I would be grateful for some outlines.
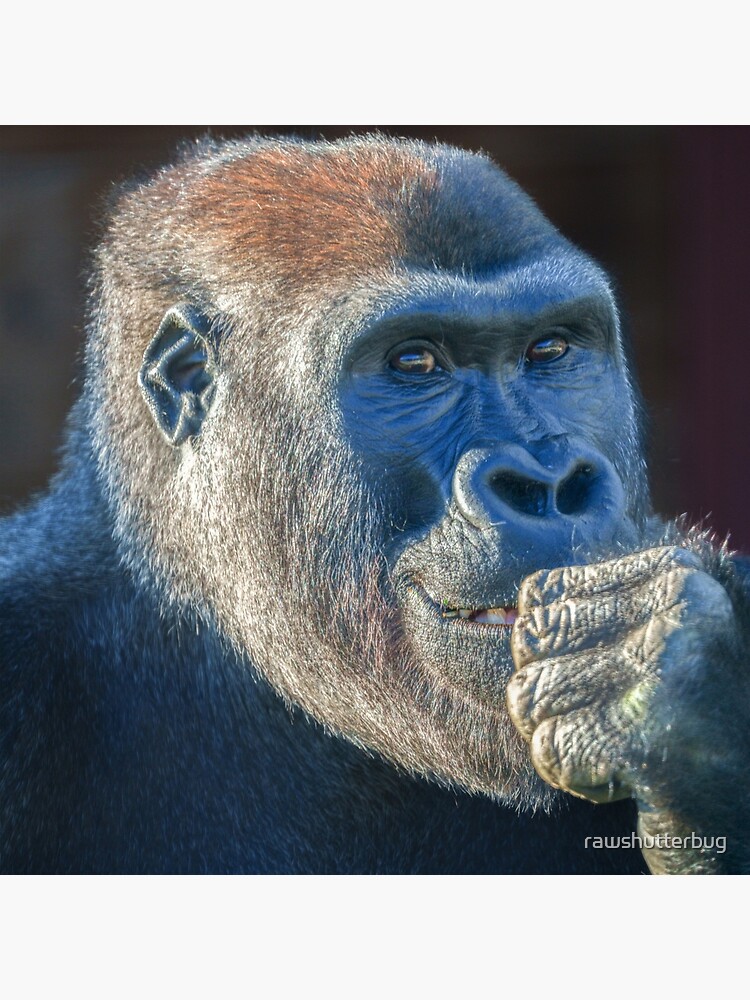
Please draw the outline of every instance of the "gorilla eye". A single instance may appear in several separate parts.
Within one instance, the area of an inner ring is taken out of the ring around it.
[[[567,352],[569,347],[569,342],[562,336],[556,335],[541,339],[532,344],[527,350],[525,356],[525,360],[529,363],[544,363],[554,361],[564,356]]]
[[[418,347],[400,348],[396,349],[390,356],[388,361],[391,368],[402,373],[413,374],[428,374],[436,370],[439,366],[433,353],[426,347]]]

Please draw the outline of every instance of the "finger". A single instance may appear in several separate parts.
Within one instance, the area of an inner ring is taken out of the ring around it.
[[[576,599],[569,597],[544,604],[536,603],[526,607],[516,620],[511,635],[511,650],[517,669],[537,660],[571,654],[582,650],[615,644],[623,632],[630,632],[646,624],[652,619],[673,611],[680,617],[682,612],[680,605],[690,600],[699,601],[701,607],[708,605],[705,595],[709,594],[709,589],[690,577],[706,577],[710,584],[714,583],[707,575],[673,564],[668,570],[638,586],[633,585],[586,595]]]
[[[534,606],[559,600],[607,594],[611,591],[638,585],[671,566],[702,570],[703,566],[698,556],[689,550],[673,546],[665,546],[642,551],[620,558],[603,562],[540,571],[531,575],[524,580],[519,590],[518,605],[519,613],[523,614]]]
[[[531,742],[530,751],[532,762],[540,777],[548,783],[569,793],[596,802],[614,801],[630,795],[630,788],[627,780],[628,768],[624,762],[613,761],[603,749],[606,745],[603,732],[598,734],[587,713],[583,712],[563,719],[557,717],[546,721],[537,728]]]
[[[529,665],[516,672],[507,684],[506,699],[510,716],[521,734],[529,742],[537,727],[547,719],[568,714],[582,708],[596,709],[601,717],[608,717],[610,726],[620,730],[640,718],[646,709],[646,696],[654,686],[653,678],[640,678],[636,670],[637,658],[633,649],[625,646],[622,651],[618,650],[618,662],[614,664],[615,651],[596,651],[592,654],[566,656]]]

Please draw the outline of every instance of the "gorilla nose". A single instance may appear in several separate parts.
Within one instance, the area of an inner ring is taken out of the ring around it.
[[[609,514],[622,514],[624,507],[624,492],[611,463],[587,447],[574,448],[566,441],[541,442],[534,455],[522,446],[509,443],[498,447],[470,449],[460,460],[454,476],[454,495],[458,508],[466,520],[479,527],[531,518],[556,518],[566,520],[582,520],[595,511],[599,517]]]
[[[594,469],[590,463],[579,462],[572,472],[557,482],[510,468],[491,473],[488,480],[488,487],[503,503],[513,510],[533,516],[544,516],[557,510],[562,514],[572,515],[585,511],[596,480]]]

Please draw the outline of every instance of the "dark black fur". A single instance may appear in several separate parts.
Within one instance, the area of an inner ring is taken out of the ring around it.
[[[554,793],[537,778],[505,708],[504,688],[512,667],[506,636],[443,630],[425,595],[450,608],[511,605],[522,577],[543,566],[561,566],[645,544],[663,530],[651,522],[634,390],[622,351],[616,310],[604,275],[550,226],[527,197],[488,161],[452,149],[356,138],[336,145],[265,141],[201,146],[146,183],[122,191],[97,255],[92,290],[84,391],[71,416],[63,464],[47,495],[4,522],[0,534],[0,867],[7,872],[644,872],[639,852],[586,850],[584,837],[630,832],[636,815],[628,802],[596,808]],[[593,469],[571,495],[569,519],[498,516],[492,482],[517,475],[527,447],[562,480],[574,469]],[[416,336],[460,357],[451,387],[393,379],[392,350]],[[560,328],[573,332],[564,378],[523,367],[528,345]],[[506,382],[484,375],[499,357]]]

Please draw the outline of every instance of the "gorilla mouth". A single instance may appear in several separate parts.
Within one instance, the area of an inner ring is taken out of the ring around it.
[[[422,585],[412,578],[408,584],[408,589],[415,593],[422,605],[427,607],[431,613],[442,621],[461,626],[482,625],[489,626],[501,630],[510,630],[518,617],[518,610],[515,604],[508,604],[475,608],[451,606],[440,600],[433,598]]]
[[[440,614],[443,619],[458,619],[469,622],[510,628],[516,620],[518,613],[516,606],[508,606],[476,609],[462,608],[451,608],[440,604]]]

